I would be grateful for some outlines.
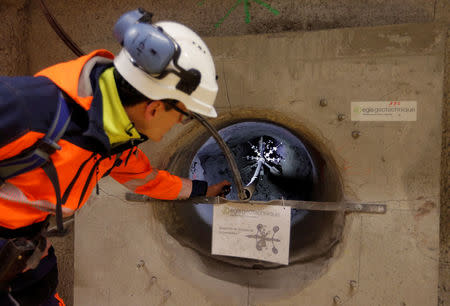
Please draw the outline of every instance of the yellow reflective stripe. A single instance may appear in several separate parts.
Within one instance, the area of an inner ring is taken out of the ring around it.
[[[153,168],[152,172],[144,178],[142,179],[133,179],[123,184],[126,187],[132,191],[134,191],[139,187],[144,185],[150,181],[156,178],[158,174],[158,170],[154,168]]]
[[[50,202],[45,200],[39,200],[33,201],[29,200],[21,190],[15,186],[9,183],[4,183],[0,188],[0,198],[8,201],[26,205],[39,210],[51,213],[55,213],[56,209],[56,204]],[[62,209],[63,217],[70,216],[74,214],[74,210],[63,206]]]
[[[182,178],[181,179],[182,183],[182,187],[178,196],[177,195],[177,199],[188,199],[192,192],[192,181],[188,179]]]

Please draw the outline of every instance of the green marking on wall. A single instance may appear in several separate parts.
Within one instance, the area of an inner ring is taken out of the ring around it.
[[[252,1],[256,3],[270,11],[270,12],[276,16],[279,15],[279,11],[273,8],[268,4],[261,0],[237,0],[235,4],[228,10],[224,17],[223,17],[215,24],[215,28],[219,28],[221,25],[238,6],[243,3],[244,5],[245,19],[245,21],[248,25],[251,21],[251,17],[250,10],[249,11],[250,3],[248,2]],[[204,2],[205,1],[201,1],[202,3],[197,5],[201,6]]]

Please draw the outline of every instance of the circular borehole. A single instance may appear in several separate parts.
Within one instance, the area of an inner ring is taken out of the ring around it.
[[[278,199],[301,200],[311,200],[314,184],[317,180],[317,171],[310,153],[302,141],[287,130],[277,125],[264,122],[242,122],[222,128],[219,133],[226,142],[234,156],[242,178],[244,185],[254,185],[255,189],[250,200],[267,201]],[[189,178],[207,181],[210,185],[226,179],[233,183],[232,174],[224,155],[214,139],[210,138],[201,147],[197,152],[190,166]],[[212,222],[213,209],[212,205],[200,204],[193,207],[203,222],[211,226]],[[291,217],[291,227],[300,222],[310,213],[304,210],[292,210]],[[227,199],[238,199],[237,188],[233,188]]]
[[[218,131],[232,151],[240,170],[244,183],[249,183],[255,175],[257,161],[264,156],[264,162],[256,179],[256,186],[252,199],[266,201],[273,199],[320,201],[341,201],[341,189],[340,178],[332,160],[317,150],[311,143],[300,136],[277,124],[261,121],[247,120],[230,124]],[[211,255],[212,217],[213,206],[206,204],[188,205],[174,205],[162,214],[167,231],[182,244],[196,250],[204,258],[206,264],[212,260],[237,267],[258,269],[277,268],[279,264],[243,258]],[[345,215],[341,212],[292,210],[289,264],[312,261],[319,258],[327,258],[341,238]],[[192,179],[205,180],[211,185],[226,179],[233,181],[230,169],[221,150],[205,130],[203,137],[198,137],[199,140],[179,149],[168,168],[173,172]],[[237,199],[237,189],[233,187],[228,199]],[[190,162],[186,163],[186,159],[180,157],[192,152]]]

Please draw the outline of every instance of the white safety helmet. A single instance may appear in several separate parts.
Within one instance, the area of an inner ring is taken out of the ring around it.
[[[122,77],[137,90],[147,97],[153,100],[172,99],[181,101],[190,111],[210,117],[218,117],[213,105],[218,91],[217,78],[213,60],[211,54],[203,40],[192,30],[181,24],[169,21],[163,21],[151,24],[151,14],[140,9],[124,14],[115,25],[114,34],[123,47],[114,60],[114,65]]]

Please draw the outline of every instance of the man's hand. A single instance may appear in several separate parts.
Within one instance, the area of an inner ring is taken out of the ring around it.
[[[208,187],[206,195],[208,197],[212,197],[220,195],[223,193],[223,188],[227,186],[231,186],[231,183],[226,180],[223,181],[217,184],[209,186]]]

